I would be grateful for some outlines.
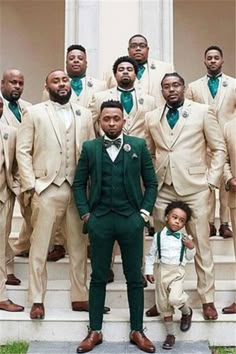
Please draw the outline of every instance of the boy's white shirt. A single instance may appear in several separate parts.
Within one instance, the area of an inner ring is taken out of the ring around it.
[[[161,247],[161,263],[173,265],[179,265],[180,263],[179,258],[180,260],[180,253],[181,253],[183,233],[180,232],[181,236],[179,239],[172,236],[166,235],[167,227],[165,227],[161,232],[161,243],[160,241]],[[157,233],[155,233],[151,246],[147,255],[145,258],[145,274],[153,275],[154,271],[154,265],[156,261],[160,262],[158,256],[157,237]],[[196,248],[190,249],[186,248],[183,259],[181,265],[185,265],[187,261],[189,261],[193,259],[196,253]]]

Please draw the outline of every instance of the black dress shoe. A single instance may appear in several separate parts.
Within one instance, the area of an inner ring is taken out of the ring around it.
[[[209,233],[209,237],[211,237],[216,236],[217,232],[216,227],[215,228],[214,224],[209,224],[209,229],[210,227]]]
[[[233,237],[233,233],[230,229],[228,225],[224,224],[222,224],[223,225],[220,225],[219,231],[220,237],[221,235],[224,239],[228,238],[232,238]]]
[[[175,341],[175,336],[173,335],[168,334],[166,338],[164,344],[163,342],[162,348],[166,350],[170,350],[174,347]]]
[[[21,280],[17,278],[16,278],[14,274],[7,274],[7,279],[6,284],[9,285],[17,286],[21,284]]]
[[[180,330],[183,332],[185,332],[189,330],[191,326],[192,313],[193,313],[191,308],[188,309],[190,309],[190,314],[188,315],[184,315],[183,313],[181,318],[180,325]]]
[[[47,259],[47,261],[55,262],[65,257],[66,252],[64,247],[61,245],[55,245],[51,251],[49,251]]]

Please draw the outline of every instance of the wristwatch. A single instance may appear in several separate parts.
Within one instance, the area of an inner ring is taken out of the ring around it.
[[[141,216],[144,220],[146,224],[149,220],[149,216],[145,215],[147,214],[141,213],[140,214]]]

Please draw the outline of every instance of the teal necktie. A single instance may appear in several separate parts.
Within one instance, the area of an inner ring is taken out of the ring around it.
[[[179,118],[179,112],[177,108],[172,108],[174,107],[170,108],[169,109],[166,115],[168,123],[171,129],[173,129]]]
[[[144,64],[139,64],[138,69],[137,77],[139,81],[140,80],[145,70],[145,68]]]
[[[83,88],[82,77],[73,77],[71,80],[71,86],[74,91],[75,92],[77,96],[79,96]]]
[[[120,99],[122,104],[124,108],[127,113],[128,114],[129,114],[133,107],[133,97],[131,91],[121,91],[121,94]]]
[[[21,114],[19,110],[18,104],[14,101],[9,101],[9,105],[8,103],[9,108],[13,113],[19,122],[21,122]]]
[[[208,86],[211,94],[213,98],[216,96],[218,89],[219,85],[219,76],[222,76],[220,75],[215,77],[211,77],[209,76],[208,82]]]
[[[172,232],[172,231],[168,229],[166,232],[167,237],[168,236],[172,236],[178,239],[180,239],[181,233],[177,232]]]

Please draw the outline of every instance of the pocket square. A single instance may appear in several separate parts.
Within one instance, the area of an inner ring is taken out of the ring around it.
[[[137,159],[138,157],[136,153],[133,153],[131,158],[133,159]]]

